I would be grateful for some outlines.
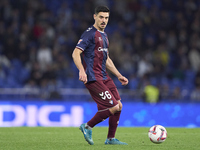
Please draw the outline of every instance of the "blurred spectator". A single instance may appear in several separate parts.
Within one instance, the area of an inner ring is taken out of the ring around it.
[[[194,83],[197,88],[200,87],[200,67],[199,67],[197,72],[196,73],[194,81]]]
[[[37,97],[39,97],[37,93],[38,89],[39,86],[37,85],[35,81],[30,79],[31,80],[28,80],[24,87],[25,90],[27,94],[27,99],[39,98]]]
[[[0,54],[0,66],[6,67],[7,68],[11,67],[11,63],[9,59],[4,55]]]
[[[150,83],[150,81],[146,81],[143,94],[143,98],[145,102],[151,103],[155,103],[159,102],[160,98],[160,92],[158,88]]]
[[[1,54],[0,55],[0,86],[3,87],[4,85],[4,81],[6,80],[7,74],[7,69],[8,71],[11,67],[11,63],[9,59],[5,56]]]
[[[37,60],[39,64],[41,71],[44,72],[49,64],[50,66],[53,60],[52,59],[52,53],[50,47],[49,49],[45,43],[42,43],[38,50],[37,55]]]
[[[194,102],[200,102],[200,86],[197,86],[191,93],[191,100]]]
[[[175,100],[179,100],[181,97],[181,91],[180,87],[177,86],[173,88],[171,92],[170,97],[167,99]]]
[[[198,50],[196,49],[191,49],[189,52],[189,60],[191,64],[192,69],[196,71],[198,71],[198,70],[200,67],[200,54]]]
[[[40,86],[40,84],[42,77],[43,74],[41,70],[40,69],[39,63],[38,62],[34,62],[32,66],[30,76],[30,80],[32,80],[37,84],[35,85]]]
[[[144,55],[141,59],[142,60],[139,60],[138,64],[138,68],[137,75],[140,77],[142,77],[146,74],[148,74],[152,72],[153,68],[152,64],[149,62],[147,60]]]

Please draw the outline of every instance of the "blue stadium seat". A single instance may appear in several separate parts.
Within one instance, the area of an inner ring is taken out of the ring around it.
[[[184,72],[185,76],[185,79],[190,79],[191,81],[194,80],[196,74],[195,71],[191,70],[188,70]]]
[[[158,85],[158,79],[154,77],[153,77],[149,79],[151,80],[150,81],[151,85],[155,85],[154,86]]]
[[[139,84],[139,79],[137,78],[132,78],[131,80],[130,78],[129,85],[130,89],[133,89],[134,90],[138,88]]]
[[[126,87],[120,84],[122,83],[115,77],[114,76],[113,81],[117,87],[117,88],[122,89],[124,89]]]
[[[64,87],[67,88],[75,88],[75,86],[76,86],[74,81],[76,81],[72,79],[74,78],[68,78],[64,80]]]
[[[3,88],[4,87],[6,82],[5,83],[5,79],[1,78],[0,79],[0,88]]]
[[[18,75],[18,81],[19,79],[20,83],[24,83],[29,77],[30,75],[30,71],[29,70],[25,68],[21,68],[20,73]]]
[[[5,86],[7,88],[19,88],[23,86],[12,76],[8,76],[7,79]]]
[[[22,62],[18,59],[15,59],[11,60],[11,63],[14,68],[21,69],[23,66]]]

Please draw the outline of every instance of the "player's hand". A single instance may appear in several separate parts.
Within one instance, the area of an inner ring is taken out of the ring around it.
[[[123,85],[127,85],[129,81],[128,80],[126,77],[122,76],[121,75],[118,79],[122,84]]]
[[[87,82],[87,75],[84,70],[80,70],[79,73],[79,80],[82,81],[85,85]]]

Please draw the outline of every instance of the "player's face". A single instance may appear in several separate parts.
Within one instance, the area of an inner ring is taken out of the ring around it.
[[[94,16],[95,22],[95,26],[98,30],[103,31],[104,31],[105,27],[106,28],[109,18],[109,13],[107,12],[100,12],[96,15],[95,13]]]

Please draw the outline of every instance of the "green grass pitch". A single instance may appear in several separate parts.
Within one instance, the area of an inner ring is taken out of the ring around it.
[[[148,132],[149,128],[130,128],[118,127],[116,137],[120,140],[128,143],[128,145],[104,145],[107,133],[107,127],[95,127],[93,130],[93,135],[94,145],[90,145],[85,141],[81,131],[76,127],[14,127],[8,128],[3,126],[0,130],[0,150],[200,150],[200,128],[194,128],[190,129],[186,128],[167,128],[168,136],[165,142],[161,144],[155,144],[150,141],[148,137]]]

